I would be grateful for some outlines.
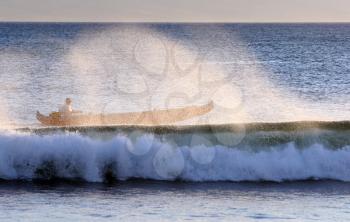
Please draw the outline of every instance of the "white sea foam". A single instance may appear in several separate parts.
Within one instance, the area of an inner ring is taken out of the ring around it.
[[[199,144],[188,146],[178,146],[168,142],[155,139],[153,135],[145,134],[132,141],[126,136],[118,135],[108,140],[92,139],[76,133],[42,136],[24,133],[0,133],[0,178],[7,180],[28,179],[28,180],[50,176],[67,179],[79,179],[91,182],[103,182],[107,169],[120,180],[135,178],[162,180],[209,181],[276,181],[313,179],[331,179],[343,181],[350,181],[350,145],[336,150],[329,149],[320,144],[315,144],[303,149],[298,149],[292,142],[256,152],[231,147],[231,148],[218,145],[207,146]]]

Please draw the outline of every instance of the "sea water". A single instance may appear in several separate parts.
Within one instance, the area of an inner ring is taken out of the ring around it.
[[[102,24],[0,23],[0,30],[0,124],[0,215],[1,221],[93,220],[98,219],[109,221],[119,219],[134,221],[167,220],[228,220],[250,221],[259,220],[293,221],[347,221],[350,217],[349,185],[350,177],[350,102],[350,25],[345,24]],[[165,109],[204,104],[210,100],[214,101],[214,110],[206,115],[178,123],[172,127],[137,128],[106,127],[43,129],[34,117],[37,110],[45,114],[58,109],[66,97],[73,98],[73,107],[87,113],[110,113]],[[262,122],[279,123],[278,127],[270,127]]]

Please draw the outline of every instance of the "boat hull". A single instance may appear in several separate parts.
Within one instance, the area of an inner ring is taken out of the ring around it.
[[[109,125],[158,125],[171,124],[177,122],[186,120],[198,116],[203,115],[209,112],[213,109],[213,102],[208,103],[208,104],[200,106],[192,106],[181,108],[172,109],[164,110],[156,110],[140,112],[119,113],[109,114],[92,114],[86,115],[82,114],[76,115],[72,115],[68,117],[63,118],[58,116],[46,116],[38,112],[36,116],[39,122],[46,126],[76,126]]]

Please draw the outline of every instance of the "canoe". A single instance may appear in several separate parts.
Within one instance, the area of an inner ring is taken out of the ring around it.
[[[36,117],[40,123],[46,126],[83,126],[106,125],[158,125],[171,124],[177,122],[186,120],[198,116],[203,115],[209,112],[213,109],[213,103],[212,101],[207,104],[199,106],[191,106],[180,108],[157,110],[138,112],[119,113],[105,114],[73,114],[67,117],[63,117],[57,112],[52,113],[48,116],[44,115],[37,111]]]

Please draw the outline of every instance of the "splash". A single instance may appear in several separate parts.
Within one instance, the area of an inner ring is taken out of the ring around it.
[[[239,29],[231,31],[220,25],[155,25],[120,24],[97,26],[96,30],[88,28],[78,32],[67,51],[57,51],[59,55],[38,62],[37,55],[20,51],[2,54],[1,61],[7,69],[0,75],[7,85],[14,86],[14,91],[4,90],[3,103],[9,103],[2,105],[3,123],[8,116],[28,125],[36,122],[34,114],[36,110],[48,113],[57,109],[58,105],[64,101],[65,97],[72,97],[74,107],[88,113],[104,113],[137,112],[146,110],[176,108],[191,105],[202,105],[213,99],[215,104],[215,110],[207,115],[178,123],[195,125],[204,124],[258,122],[275,122],[305,120],[337,120],[337,113],[347,118],[348,109],[331,112],[323,106],[314,105],[300,99],[269,78],[269,71],[248,47],[246,42],[239,35]],[[50,39],[54,41],[61,41],[66,44],[66,39]]]
[[[207,91],[201,82],[201,75],[208,74],[209,70],[199,70],[203,59],[203,53],[199,45],[194,44],[190,41],[173,39],[165,34],[151,28],[135,26],[137,27],[120,27],[116,29],[109,29],[97,34],[83,35],[68,55],[68,59],[71,63],[73,68],[72,72],[79,86],[78,100],[83,101],[83,107],[92,107],[97,112],[124,112],[174,108],[186,106],[203,104],[213,99],[219,102],[227,95],[219,96],[226,93],[224,87],[216,87],[215,97],[211,98],[211,91]],[[236,102],[238,104],[242,96],[235,96],[241,92],[229,85],[229,92],[233,98],[238,98]],[[207,119],[196,119],[185,123],[195,124],[208,123]],[[215,76],[225,75],[219,67],[215,67],[211,70]],[[244,114],[235,115],[241,120]]]
[[[212,27],[208,33],[208,27],[184,28],[184,32],[191,38],[175,38],[171,32],[160,31],[151,27],[134,25],[108,29],[98,33],[84,33],[78,42],[73,48],[68,56],[73,68],[72,73],[80,86],[78,98],[83,109],[92,109],[98,112],[117,112],[140,111],[156,109],[165,109],[203,103],[213,99],[218,109],[206,116],[179,124],[209,124],[239,122],[255,122],[259,121],[274,122],[305,120],[326,120],[331,118],[320,111],[310,109],[310,105],[294,96],[288,91],[273,84],[268,78],[267,70],[261,65],[256,57],[245,46],[245,42],[237,35],[227,35],[226,31],[218,27]],[[212,39],[211,33],[216,33],[217,37]]]

